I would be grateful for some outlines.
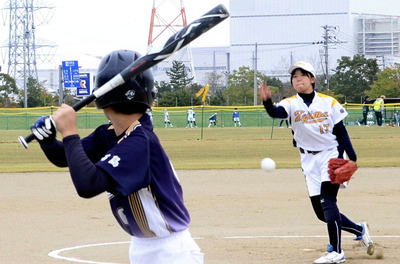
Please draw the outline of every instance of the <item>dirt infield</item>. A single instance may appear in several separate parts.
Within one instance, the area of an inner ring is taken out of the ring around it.
[[[260,170],[230,170],[178,171],[184,190],[185,200],[191,214],[192,220],[190,231],[205,254],[205,263],[213,264],[298,263],[310,263],[324,252],[328,242],[325,225],[317,220],[312,211],[300,169],[279,169],[269,173]],[[68,173],[36,173],[14,174],[0,174],[0,246],[1,250],[0,263],[72,263],[83,260],[87,263],[129,263],[128,256],[129,236],[123,232],[111,214],[105,193],[87,201],[77,196]],[[339,192],[339,206],[342,212],[355,221],[368,221],[376,247],[376,254],[370,257],[361,249],[349,234],[343,233],[343,248],[346,254],[347,263],[357,264],[366,263],[400,263],[399,247],[400,241],[400,172],[399,168],[377,168],[367,169],[361,168],[356,173],[348,188]],[[49,252],[60,250],[52,253],[56,257],[69,259],[69,261],[48,256]]]

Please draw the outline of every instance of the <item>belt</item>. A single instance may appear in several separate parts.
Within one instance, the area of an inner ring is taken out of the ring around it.
[[[323,151],[316,151],[304,150],[304,149],[300,147],[300,149],[299,147],[300,153],[305,154],[310,154],[315,155]]]

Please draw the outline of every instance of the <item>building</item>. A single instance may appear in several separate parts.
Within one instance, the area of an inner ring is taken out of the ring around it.
[[[308,61],[314,65],[318,74],[323,75],[327,72],[330,76],[337,64],[337,60],[344,56],[353,56],[357,54],[363,54],[367,57],[380,59],[382,67],[388,66],[399,59],[400,10],[393,5],[400,6],[397,0],[370,1],[354,0],[343,0],[339,1],[317,0],[299,1],[283,0],[278,2],[271,0],[231,0],[230,5],[230,38],[231,68],[235,69],[242,65],[253,66],[257,58],[257,69],[268,76],[283,77],[287,76],[287,70],[295,61],[304,60]]]

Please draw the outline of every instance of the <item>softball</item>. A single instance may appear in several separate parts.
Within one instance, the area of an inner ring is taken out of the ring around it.
[[[264,158],[261,162],[261,168],[266,171],[273,171],[276,167],[276,165],[274,161],[270,158]]]

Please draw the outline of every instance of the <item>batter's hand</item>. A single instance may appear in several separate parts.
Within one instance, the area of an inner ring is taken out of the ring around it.
[[[31,131],[37,140],[41,145],[51,145],[54,141],[56,137],[56,125],[54,121],[50,115],[46,115],[39,118],[31,127]]]
[[[262,82],[260,86],[260,96],[263,101],[266,101],[271,98],[271,90],[268,88],[267,83],[268,82]]]
[[[62,104],[60,108],[56,111],[53,114],[53,119],[55,122],[58,130],[62,135],[64,138],[71,135],[78,134],[77,125],[77,116],[76,112],[71,106],[64,104]]]

